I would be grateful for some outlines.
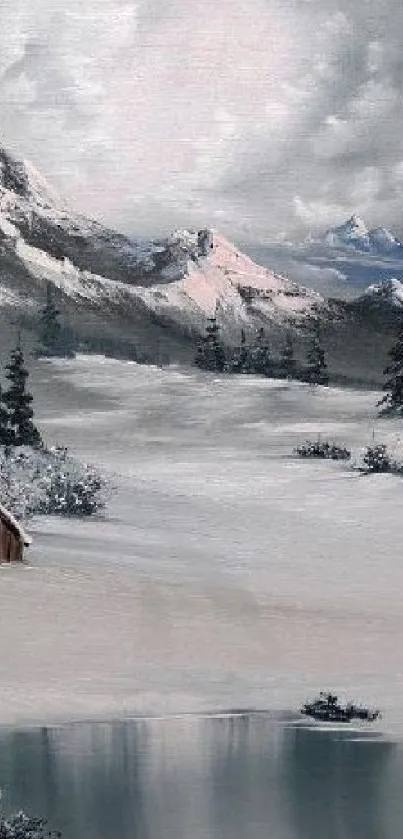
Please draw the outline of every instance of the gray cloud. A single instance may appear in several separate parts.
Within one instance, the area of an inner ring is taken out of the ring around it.
[[[403,142],[402,59],[403,8],[399,0],[272,0],[85,0],[70,0],[67,9],[51,0],[16,0],[11,8],[0,10],[0,97],[2,134],[5,144],[34,162],[75,207],[132,233],[155,233],[180,225],[214,224],[235,237],[256,241],[304,234],[305,230],[337,222],[353,211],[364,215],[370,224],[385,224],[402,235]]]

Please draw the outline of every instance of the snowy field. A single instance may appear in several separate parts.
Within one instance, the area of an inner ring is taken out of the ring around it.
[[[117,489],[103,519],[81,522],[39,518],[29,527],[34,539],[27,567],[1,567],[0,721],[7,723],[175,714],[249,707],[276,711],[294,708],[310,693],[327,687],[385,709],[388,727],[403,734],[403,579],[402,526],[403,479],[390,476],[363,477],[343,463],[301,461],[291,456],[293,446],[319,433],[357,452],[374,438],[399,450],[399,421],[375,420],[376,393],[323,389],[245,377],[214,378],[198,372],[140,367],[135,364],[81,356],[75,361],[44,362],[36,371],[33,384],[41,430],[48,443],[67,444],[75,455],[99,465],[111,475]]]

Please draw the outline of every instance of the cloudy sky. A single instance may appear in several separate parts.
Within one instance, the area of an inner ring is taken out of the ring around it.
[[[0,6],[0,126],[3,143],[20,156],[28,157],[75,207],[127,232],[145,234],[166,231],[179,225],[212,225],[239,239],[257,241],[302,235],[307,230],[339,222],[354,211],[364,216],[371,225],[384,224],[402,235],[403,143],[403,5],[401,0],[136,0],[15,0]]]

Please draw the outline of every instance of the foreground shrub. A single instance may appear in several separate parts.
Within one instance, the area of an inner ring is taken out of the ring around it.
[[[363,457],[363,463],[366,471],[379,473],[384,472],[389,472],[393,471],[393,462],[387,451],[387,446],[384,444],[377,444],[372,446],[368,446],[365,451]]]
[[[78,462],[68,453],[67,449],[59,447],[37,450],[27,447],[0,447],[0,500],[18,519],[26,519],[37,514],[87,517],[103,509],[107,500],[108,488],[106,479],[92,466]]]
[[[363,465],[360,469],[366,473],[386,473],[399,475],[403,475],[403,463],[391,455],[389,453],[385,444],[375,444],[366,448],[362,460]]]
[[[8,818],[0,817],[0,839],[61,839],[62,834],[59,832],[49,831],[47,827],[47,823],[45,819],[32,818],[21,812],[20,812]]]
[[[316,440],[318,441],[308,441],[294,449],[295,453],[302,457],[323,459],[342,460],[350,459],[351,453],[348,449],[326,441]]]

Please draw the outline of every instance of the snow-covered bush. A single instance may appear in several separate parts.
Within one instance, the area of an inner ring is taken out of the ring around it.
[[[358,470],[363,473],[368,474],[385,473],[397,475],[403,475],[403,460],[396,456],[396,451],[392,454],[385,443],[373,443],[360,452],[354,460],[352,464],[353,468]]]
[[[0,500],[18,519],[26,519],[37,514],[54,514],[68,516],[87,517],[101,510],[105,505],[108,493],[108,485],[106,479],[92,466],[78,462],[68,453],[67,449],[59,447],[37,450],[27,447],[4,447],[0,448]]]
[[[368,446],[364,452],[363,459],[364,468],[369,472],[374,472],[378,473],[383,472],[392,472],[393,462],[387,451],[387,446],[384,444],[375,444],[372,446]]]
[[[403,475],[403,462],[388,452],[386,444],[375,444],[371,446],[367,446],[362,457],[362,463],[361,470],[367,473],[385,473]]]
[[[29,817],[24,812],[19,812],[6,819],[0,815],[0,839],[60,839],[63,835],[59,832],[50,831],[47,826],[47,821],[43,819]]]
[[[351,453],[347,448],[338,446],[337,444],[319,440],[313,441],[309,441],[293,449],[295,453],[302,457],[323,459],[342,460],[350,459]]]

